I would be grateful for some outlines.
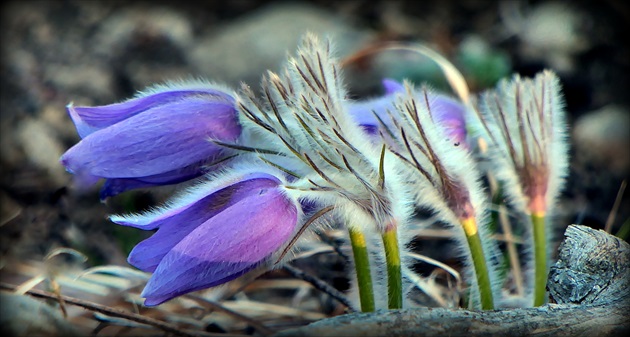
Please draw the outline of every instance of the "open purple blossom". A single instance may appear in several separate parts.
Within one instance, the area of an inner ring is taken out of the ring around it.
[[[246,173],[234,173],[219,177],[199,185],[161,209],[141,215],[113,216],[109,219],[118,224],[148,230],[158,229],[151,237],[139,243],[129,255],[128,262],[139,269],[154,273],[142,293],[146,305],[156,305],[186,293],[219,285],[234,279],[267,262],[293,235],[300,216],[299,203],[284,192],[283,183],[276,175],[251,170]]]
[[[101,199],[135,188],[172,184],[198,177],[206,172],[206,165],[221,161],[228,155],[227,150],[212,143],[208,139],[231,141],[239,137],[241,131],[234,106],[234,95],[227,89],[201,82],[157,86],[125,102],[97,107],[76,107],[70,104],[67,109],[82,140],[67,151],[60,159],[68,171],[76,175],[79,185],[90,185],[103,178],[107,179],[101,191]]]
[[[385,91],[385,95],[383,96],[364,101],[352,102],[348,103],[348,110],[356,122],[370,135],[378,135],[379,131],[388,132],[382,128],[393,128],[392,121],[389,115],[398,113],[394,105],[398,95],[404,93],[404,87],[402,84],[390,79],[385,79],[382,81]],[[454,99],[442,94],[430,92],[429,103],[429,110],[432,115],[445,130],[451,142],[456,145],[465,144],[467,135],[465,119],[465,109],[464,105]]]

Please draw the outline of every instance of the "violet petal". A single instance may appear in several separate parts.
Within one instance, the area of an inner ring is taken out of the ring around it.
[[[229,206],[222,205],[233,199],[237,201],[246,197],[248,193],[252,193],[258,188],[264,188],[268,186],[279,186],[280,180],[274,176],[266,173],[258,172],[250,173],[232,176],[227,181],[213,180],[206,183],[200,184],[190,189],[187,194],[182,195],[178,198],[170,202],[169,206],[158,210],[139,215],[112,215],[109,220],[117,224],[147,230],[153,230],[165,224],[172,223],[177,225],[177,221],[171,218],[183,212],[187,212],[192,206],[202,205],[199,210],[203,210],[200,215],[203,221],[209,217],[203,213],[214,208],[218,208],[222,209]],[[189,211],[194,214],[199,213],[198,210]],[[206,203],[200,202],[209,198]],[[203,205],[209,206],[204,210]]]
[[[100,190],[99,196],[100,200],[104,200],[130,190],[136,189],[175,184],[194,179],[203,175],[205,173],[201,169],[189,173],[185,173],[175,176],[170,172],[163,174],[149,177],[152,181],[148,182],[143,179],[123,178],[117,178],[107,179]]]
[[[233,106],[190,97],[185,101],[174,102],[129,118],[91,134],[66,152],[60,160],[70,172],[80,175],[87,175],[106,178],[136,178],[156,175],[182,168],[204,159],[216,156],[223,149],[209,142],[208,137],[228,141],[239,137],[240,129]]]
[[[124,102],[104,106],[90,107],[75,107],[71,104],[67,106],[67,110],[74,123],[81,138],[85,138],[88,135],[96,131],[110,126],[138,114],[164,105],[194,97],[205,99],[207,101],[228,104],[233,103],[233,98],[229,95],[218,90],[206,89],[173,90],[155,93],[144,97],[134,98]]]
[[[104,200],[126,191],[134,189],[175,184],[194,179],[199,177],[211,170],[220,168],[226,162],[218,160],[210,160],[208,165],[205,161],[193,164],[187,167],[157,175],[137,178],[115,178],[107,179],[103,185],[100,192],[100,199]],[[211,165],[216,162],[220,162],[222,164]]]
[[[466,140],[467,134],[465,116],[465,109],[463,105],[452,99],[441,95],[437,95],[434,100],[430,102],[431,111],[434,116],[445,129],[451,141],[456,144],[466,144]]]
[[[193,230],[167,253],[160,263],[143,291],[142,296],[146,298],[145,305],[157,305],[182,294],[218,285],[233,279],[256,267],[289,240],[294,231],[297,220],[297,207],[279,189],[267,189],[246,198],[219,213]]]
[[[403,92],[405,90],[403,85],[397,81],[390,79],[387,78],[382,80],[382,84],[385,90],[385,94],[388,95],[394,94],[399,92]]]
[[[257,194],[266,189],[278,186],[279,182],[274,176],[261,173],[253,173],[245,176],[240,181],[218,189],[212,190],[199,199],[191,198],[188,202],[154,215],[152,220],[134,221],[128,217],[115,217],[111,220],[118,224],[131,226],[147,230],[159,228],[157,232],[152,236],[136,245],[128,257],[128,262],[138,268],[145,271],[153,271],[167,252],[193,230],[205,221],[249,196]]]

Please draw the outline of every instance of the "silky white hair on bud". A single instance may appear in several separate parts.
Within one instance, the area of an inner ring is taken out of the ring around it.
[[[141,213],[130,213],[123,215],[110,215],[109,219],[114,222],[123,222],[131,224],[139,228],[150,225],[160,217],[173,215],[170,210],[183,208],[192,205],[197,201],[211,194],[241,181],[245,177],[250,174],[267,174],[272,176],[280,181],[279,185],[282,186],[289,184],[286,179],[284,173],[277,169],[265,165],[258,159],[254,157],[250,157],[230,164],[230,165],[209,173],[197,179],[192,185],[165,201],[163,205],[157,206]],[[289,196],[296,204],[298,199],[292,196]]]
[[[532,213],[532,207],[540,207],[541,205],[532,206],[532,199],[537,197],[543,200],[545,223],[545,237],[548,257],[551,239],[554,233],[552,225],[554,216],[553,208],[568,171],[568,147],[566,118],[564,109],[565,105],[561,92],[560,80],[552,71],[546,70],[531,78],[523,78],[517,75],[509,80],[502,80],[495,89],[485,92],[481,97],[478,111],[474,117],[475,129],[488,144],[487,159],[489,170],[502,184],[503,190],[510,204],[519,212],[521,223],[530,222],[524,218]],[[532,232],[530,226],[525,226],[526,235],[531,239],[525,241],[525,253],[529,255],[533,252]],[[524,273],[528,275],[534,274],[534,265],[530,258],[530,262],[526,263]],[[527,292],[533,289],[533,279],[526,280]]]
[[[338,61],[332,57],[332,48],[330,42],[323,43],[316,36],[308,34],[304,39],[296,55],[288,60],[283,76],[269,72],[262,82],[262,100],[257,100],[251,92],[245,89],[243,98],[238,100],[242,121],[264,135],[277,151],[299,163],[295,165],[303,175],[292,185],[304,195],[324,202],[337,204],[338,211],[354,219],[365,221],[370,217],[372,225],[383,226],[396,214],[401,223],[410,215],[410,208],[404,185],[399,181],[396,166],[397,158],[389,153],[387,149],[373,146],[363,131],[347,112],[343,103],[346,95],[342,82]],[[365,216],[358,215],[365,211]]]
[[[136,93],[132,99],[135,99],[157,94],[164,92],[170,92],[180,90],[184,91],[201,90],[212,90],[218,92],[214,96],[218,101],[222,101],[226,103],[230,103],[230,100],[236,96],[236,91],[225,84],[215,82],[200,78],[190,78],[186,79],[172,80],[166,82],[152,85]]]
[[[547,172],[545,200],[548,209],[552,209],[567,174],[568,164],[568,148],[566,119],[564,109],[564,102],[558,77],[551,71],[547,70],[540,73],[533,79],[523,78],[517,75],[510,80],[502,80],[495,90],[489,90],[482,95],[476,121],[481,123],[476,128],[489,144],[488,153],[490,162],[494,164],[492,170],[500,181],[505,182],[504,186],[512,204],[524,213],[530,213],[527,207],[528,197],[526,190],[532,183],[526,175],[527,171],[540,167]]]
[[[410,83],[405,82],[405,93],[401,94],[395,104],[396,110],[390,114],[392,127],[387,135],[383,132],[383,137],[392,137],[394,144],[392,151],[404,162],[405,176],[414,189],[415,202],[420,206],[433,210],[436,214],[436,218],[454,228],[455,240],[458,244],[458,250],[466,264],[466,280],[470,283],[473,293],[471,299],[474,306],[478,305],[477,281],[466,236],[461,226],[461,220],[474,217],[481,239],[494,297],[500,296],[501,280],[498,276],[497,270],[500,260],[500,252],[495,240],[491,236],[487,214],[487,198],[480,182],[480,173],[476,168],[476,164],[466,148],[453,145],[440,122],[433,118],[429,91],[425,86],[419,95]],[[422,222],[419,226],[426,226],[431,223]]]
[[[400,159],[385,146],[374,146],[367,135],[346,110],[346,93],[343,85],[339,62],[334,58],[330,41],[321,41],[314,35],[306,34],[295,56],[289,58],[282,75],[270,72],[262,80],[261,99],[257,99],[248,87],[244,87],[237,101],[241,122],[247,128],[255,130],[252,134],[264,140],[282,159],[272,154],[261,154],[264,160],[277,164],[281,161],[289,163],[298,177],[288,186],[288,193],[325,205],[334,205],[334,211],[350,227],[357,227],[368,233],[383,233],[387,226],[397,226],[399,250],[404,252],[411,236],[406,228],[413,209],[413,198],[405,181],[400,178]],[[376,254],[384,254],[380,243],[371,245],[370,250]],[[375,286],[381,286],[384,282],[376,282]],[[387,293],[384,287],[378,292]],[[375,264],[374,269],[383,269]]]

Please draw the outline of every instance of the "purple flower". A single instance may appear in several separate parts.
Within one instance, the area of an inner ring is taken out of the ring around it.
[[[205,83],[199,82],[156,87],[126,102],[96,107],[76,107],[70,104],[67,109],[82,140],[67,151],[61,158],[61,162],[69,172],[77,175],[77,182],[81,185],[90,185],[102,178],[108,179],[101,190],[101,199],[135,188],[172,184],[198,177],[207,171],[205,166],[225,158],[229,152],[208,140],[232,141],[239,137],[241,130],[234,105],[234,96],[229,90]]]
[[[197,186],[165,208],[142,215],[116,216],[109,217],[114,223],[149,230],[157,229],[156,233],[136,246],[128,257],[128,262],[139,269],[154,273],[141,295],[146,298],[145,305],[156,305],[186,293],[219,285],[234,279],[267,262],[294,234],[299,217],[299,203],[286,195],[283,189],[281,180],[269,173],[253,172],[218,178]]]
[[[361,102],[353,102],[348,105],[349,112],[352,116],[367,133],[371,135],[377,135],[383,123],[389,128],[394,127],[391,118],[390,114],[397,114],[395,106],[397,94],[404,91],[404,86],[394,80],[386,79],[382,81],[385,89],[384,96]],[[465,119],[465,109],[463,105],[457,101],[444,95],[438,94],[434,94],[429,98],[430,110],[433,115],[446,130],[449,139],[454,145],[466,144],[467,133]]]
[[[382,81],[385,91],[385,95],[383,96],[363,101],[353,101],[348,104],[348,110],[355,121],[370,135],[377,135],[381,125],[378,118],[389,127],[391,127],[390,118],[388,115],[388,111],[394,113],[395,110],[394,105],[396,94],[404,91],[404,87],[399,83],[393,80],[385,79]]]
[[[462,104],[451,98],[442,95],[438,95],[430,103],[431,112],[433,116],[437,120],[438,124],[442,125],[445,129],[450,141],[457,146],[462,145],[467,146],[466,137],[467,139],[467,133],[465,115],[465,108]]]

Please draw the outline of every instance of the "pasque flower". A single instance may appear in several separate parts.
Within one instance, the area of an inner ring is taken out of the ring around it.
[[[494,298],[498,290],[498,280],[493,259],[497,250],[496,243],[490,239],[488,224],[486,220],[484,196],[479,182],[480,177],[470,152],[450,138],[453,131],[444,124],[449,113],[432,110],[441,107],[431,102],[439,98],[424,88],[418,91],[407,83],[404,91],[394,103],[398,116],[390,115],[390,123],[396,127],[391,129],[392,151],[403,160],[407,178],[414,188],[417,205],[433,210],[438,218],[456,229],[456,239],[460,242],[462,254],[467,265],[465,272],[472,287],[471,305],[476,308],[489,309],[494,308]],[[451,126],[460,124],[452,122]]]
[[[68,171],[76,175],[80,185],[92,184],[102,178],[107,179],[101,191],[101,199],[135,188],[177,183],[201,176],[206,170],[206,166],[220,161],[229,155],[229,151],[210,142],[209,138],[227,141],[235,140],[242,132],[235,113],[233,93],[228,89],[208,83],[198,82],[173,83],[154,87],[125,102],[97,107],[76,107],[70,104],[67,109],[82,140],[66,152],[60,159]]]
[[[153,273],[142,294],[150,307],[184,294],[224,284],[247,273],[255,273],[283,263],[305,230],[338,220],[347,227],[357,277],[350,282],[357,287],[362,311],[371,311],[386,306],[391,309],[403,308],[406,285],[413,281],[408,244],[417,228],[431,225],[433,221],[452,226],[465,264],[464,273],[471,290],[468,297],[470,308],[494,309],[500,286],[498,247],[489,227],[487,201],[475,159],[467,141],[469,125],[487,139],[490,148],[487,154],[516,209],[531,214],[536,267],[535,306],[544,303],[547,262],[546,223],[567,167],[564,117],[558,79],[548,71],[532,80],[514,78],[481,97],[478,114],[467,113],[473,109],[464,77],[443,58],[425,47],[411,48],[437,61],[460,99],[386,79],[384,96],[359,102],[348,100],[342,79],[341,64],[332,54],[330,42],[307,34],[294,57],[290,57],[281,73],[269,72],[262,80],[258,96],[245,84],[239,92],[201,81],[156,86],[123,103],[93,107],[68,106],[68,111],[82,140],[63,155],[60,162],[82,183],[91,184],[105,178],[101,199],[135,188],[172,184],[197,178],[193,186],[163,206],[144,213],[109,217],[116,224],[156,232],[135,246],[127,261],[141,270]],[[415,221],[413,215],[418,206],[434,212],[428,221]]]
[[[561,188],[568,166],[568,148],[564,104],[558,77],[552,71],[544,71],[531,78],[523,78],[516,76],[510,80],[502,80],[495,90],[489,90],[483,94],[480,101],[479,130],[489,143],[489,155],[498,178],[506,183],[506,191],[513,205],[523,212],[543,215],[553,206]]]
[[[378,136],[379,132],[387,133],[391,132],[391,128],[395,128],[392,117],[398,121],[400,117],[394,105],[398,97],[406,92],[404,86],[400,83],[390,79],[384,79],[382,83],[385,90],[385,95],[378,97],[362,101],[351,101],[347,102],[348,111],[355,121],[370,135]],[[465,106],[458,101],[446,95],[435,92],[429,92],[430,98],[427,100],[429,105],[428,109],[437,122],[444,130],[453,144],[466,146],[467,132],[465,118]],[[415,94],[420,99],[424,92],[416,92]]]
[[[186,293],[215,286],[232,280],[267,262],[276,262],[271,257],[292,237],[301,214],[299,203],[284,192],[283,179],[279,174],[255,166],[250,168],[236,168],[230,173],[216,176],[186,192],[161,209],[138,215],[110,216],[111,220],[118,224],[148,230],[158,229],[151,237],[139,243],[129,255],[128,262],[139,269],[154,273],[142,293],[146,305],[156,305]]]
[[[529,243],[533,245],[535,265],[534,306],[543,305],[547,297],[545,288],[547,277],[549,246],[550,216],[568,170],[568,146],[563,98],[558,77],[552,71],[545,71],[538,74],[532,79],[515,76],[510,80],[502,80],[495,90],[488,91],[481,97],[478,129],[488,142],[488,154],[492,172],[503,182],[504,192],[513,206],[518,210],[530,216],[531,226]]]
[[[241,116],[241,123],[246,129],[255,131],[273,151],[282,156],[270,155],[266,159],[287,168],[296,173],[297,178],[292,184],[293,191],[300,194],[301,198],[314,200],[327,207],[347,225],[355,257],[355,265],[359,265],[358,255],[367,266],[370,262],[366,251],[366,233],[380,234],[388,267],[387,298],[382,290],[377,292],[378,298],[371,299],[360,293],[362,310],[370,311],[386,304],[390,309],[403,307],[400,251],[409,238],[406,234],[399,241],[399,234],[405,234],[404,229],[413,210],[408,186],[400,178],[398,169],[402,163],[384,145],[376,146],[349,112],[339,64],[331,51],[330,41],[321,41],[313,35],[306,35],[295,57],[290,57],[282,74],[269,72],[261,84],[263,96],[260,100],[246,86],[237,103]],[[370,275],[366,272],[364,285],[359,288],[372,294]],[[362,276],[358,276],[360,285]],[[365,251],[358,254],[358,249]]]

